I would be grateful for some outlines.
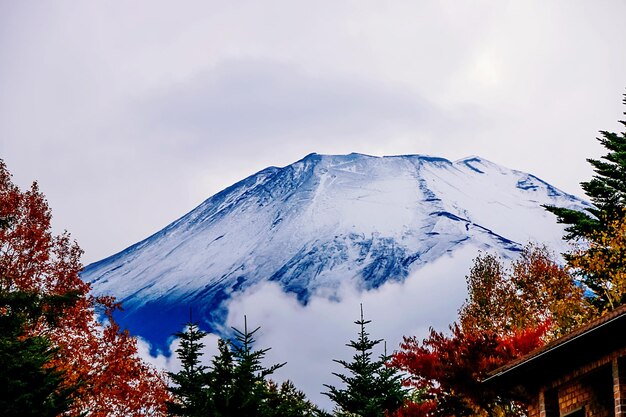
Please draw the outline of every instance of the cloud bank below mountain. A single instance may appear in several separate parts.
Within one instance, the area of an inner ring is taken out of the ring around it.
[[[359,304],[363,305],[365,318],[373,322],[366,327],[372,338],[386,340],[388,353],[397,350],[404,335],[424,337],[431,326],[438,330],[444,330],[456,319],[456,313],[466,296],[465,278],[473,260],[480,251],[477,247],[468,245],[448,256],[442,257],[409,276],[404,282],[387,282],[375,290],[363,291],[347,281],[340,287],[336,297],[330,299],[320,294],[312,298],[307,305],[300,304],[294,295],[285,294],[277,283],[260,283],[235,296],[229,303],[228,325],[243,329],[243,316],[247,316],[249,328],[261,327],[256,338],[256,348],[272,347],[265,358],[265,365],[282,362],[288,363],[277,371],[273,378],[278,381],[289,379],[313,401],[328,410],[332,409],[332,405],[327,397],[320,393],[325,390],[322,384],[339,385],[339,381],[331,372],[344,372],[332,359],[351,359],[353,352],[345,345],[350,340],[356,338],[358,329],[353,322],[359,318]],[[161,369],[175,371],[181,368],[176,356],[150,356],[148,343],[142,341],[140,352],[145,359]],[[205,338],[204,363],[210,366],[210,359],[217,351],[217,336],[211,334]],[[180,344],[176,338],[169,347],[174,351]],[[383,342],[377,346],[376,354],[383,354]]]

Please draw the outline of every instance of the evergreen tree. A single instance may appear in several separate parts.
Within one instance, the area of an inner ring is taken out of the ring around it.
[[[252,331],[248,331],[247,324],[247,319],[244,315],[244,331],[234,328],[235,340],[231,342],[231,350],[235,361],[232,404],[235,412],[229,415],[241,417],[256,417],[270,413],[267,406],[267,393],[266,378],[286,363],[276,364],[268,368],[264,367],[261,362],[269,348],[254,351],[253,346],[255,342],[254,335],[260,328],[258,327]]]
[[[340,360],[334,360],[349,371],[349,375],[334,373],[346,387],[341,389],[325,384],[329,391],[324,393],[337,405],[340,415],[353,414],[363,417],[381,417],[388,413],[392,413],[403,405],[407,393],[402,389],[401,377],[394,368],[386,367],[390,357],[385,353],[380,356],[378,360],[372,360],[373,348],[383,340],[371,340],[364,327],[372,321],[363,319],[363,310],[361,305],[361,319],[354,322],[360,329],[357,341],[352,340],[347,345],[356,351],[351,362]]]
[[[67,411],[71,403],[71,395],[75,392],[75,387],[65,385],[64,373],[55,368],[51,363],[57,352],[48,339],[40,335],[29,335],[27,330],[43,317],[45,307],[49,310],[45,316],[51,320],[55,319],[52,308],[59,300],[46,300],[37,293],[16,290],[8,291],[3,288],[0,292],[0,393],[0,408],[3,416],[11,417],[46,416],[56,416]]]
[[[586,160],[593,166],[595,174],[590,181],[580,183],[583,189],[595,207],[588,208],[583,212],[566,208],[551,206],[544,207],[557,216],[557,222],[567,224],[565,239],[570,240],[581,238],[593,239],[594,235],[606,231],[608,224],[623,217],[626,206],[626,132],[616,133],[605,131],[600,131],[601,137],[597,139],[609,152],[598,160],[590,158]],[[621,124],[626,126],[626,121],[622,119]],[[626,104],[626,94],[623,102]]]
[[[268,412],[266,417],[315,417],[324,415],[314,404],[307,400],[306,396],[302,391],[298,390],[291,381],[285,381],[280,386],[272,381],[267,381],[267,397],[266,408]]]
[[[205,345],[200,341],[207,333],[200,330],[197,323],[190,320],[185,331],[174,334],[180,339],[180,346],[176,351],[181,362],[182,368],[179,372],[174,373],[170,372],[168,374],[175,386],[170,388],[170,392],[174,397],[174,401],[168,403],[168,414],[174,416],[195,417],[206,416],[209,410],[209,400],[207,388],[209,377],[206,366],[201,365],[202,349]]]
[[[208,393],[210,405],[211,416],[229,416],[233,411],[235,407],[234,399],[234,389],[235,369],[234,358],[230,348],[229,342],[223,339],[218,339],[218,354],[213,357],[211,370],[208,375]]]
[[[248,332],[247,321],[244,315],[244,331],[233,328],[234,340],[218,339],[218,353],[213,357],[210,369],[200,364],[201,350],[204,345],[199,341],[207,334],[199,329],[197,323],[188,323],[186,331],[175,335],[181,339],[181,346],[176,351],[183,367],[180,372],[168,374],[176,386],[170,389],[176,400],[168,404],[169,414],[175,416],[240,417],[308,417],[324,415],[289,381],[279,386],[266,378],[285,364],[277,364],[267,368],[262,365],[262,361],[268,349],[254,350],[254,335],[260,328]]]

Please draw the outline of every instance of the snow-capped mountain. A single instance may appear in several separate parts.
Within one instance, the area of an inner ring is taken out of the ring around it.
[[[166,348],[167,339],[188,319],[190,307],[206,329],[219,332],[225,321],[229,298],[262,281],[274,281],[304,304],[314,296],[333,297],[343,280],[351,280],[363,290],[375,289],[388,280],[403,281],[413,270],[469,243],[484,249],[497,251],[504,256],[512,256],[527,241],[545,242],[561,250],[562,227],[540,205],[546,204],[583,209],[587,203],[548,184],[533,175],[503,167],[478,157],[470,157],[454,162],[441,158],[417,155],[378,157],[356,154],[337,156],[312,154],[285,168],[269,167],[239,182],[211,197],[189,213],[153,235],[115,255],[86,267],[81,277],[92,284],[94,293],[115,295],[123,303],[124,312],[118,317],[123,324],[161,349]]]

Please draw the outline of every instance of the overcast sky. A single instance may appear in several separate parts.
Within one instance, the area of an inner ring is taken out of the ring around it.
[[[38,180],[52,207],[57,230],[68,229],[85,250],[85,264],[108,256],[162,228],[219,190],[269,165],[284,166],[311,152],[334,154],[357,152],[375,155],[422,153],[456,159],[475,154],[512,168],[531,172],[562,189],[581,195],[578,184],[592,175],[585,158],[599,156],[603,150],[594,139],[599,130],[619,130],[626,87],[625,31],[626,1],[362,1],[146,1],[0,1],[0,154],[21,187]]]

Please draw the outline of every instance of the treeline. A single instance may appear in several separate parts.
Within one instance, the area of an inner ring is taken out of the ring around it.
[[[234,339],[218,341],[218,352],[207,367],[202,360],[203,333],[192,319],[178,336],[181,344],[176,352],[183,368],[178,372],[165,374],[154,369],[137,357],[137,340],[119,327],[112,314],[119,306],[112,297],[92,297],[89,286],[79,279],[81,250],[67,232],[54,236],[50,229],[51,211],[36,183],[24,192],[14,185],[4,162],[0,160],[0,408],[4,416],[177,416],[331,416],[314,405],[289,381],[278,383],[270,378],[284,363],[267,367],[262,363],[267,350],[254,347],[257,329],[234,329]],[[564,239],[574,244],[563,266],[547,247],[529,243],[511,265],[491,253],[480,253],[467,276],[468,297],[459,310],[458,319],[444,332],[432,329],[427,338],[406,337],[397,352],[374,356],[374,348],[382,341],[370,338],[362,311],[356,338],[347,344],[354,352],[352,361],[338,361],[345,373],[335,373],[340,386],[326,385],[326,395],[335,403],[334,416],[388,417],[427,416],[525,416],[525,405],[480,383],[491,371],[626,303],[626,133],[601,132],[600,142],[608,151],[600,160],[588,159],[596,174],[581,185],[594,206],[582,212],[560,207],[547,207],[567,229]]]
[[[189,322],[185,331],[177,334],[181,345],[176,351],[183,368],[177,373],[168,373],[174,385],[171,389],[173,400],[168,403],[168,413],[173,416],[190,416],[295,417],[332,416],[306,399],[305,394],[294,386],[292,382],[286,381],[279,385],[269,378],[274,372],[286,363],[276,364],[268,368],[263,365],[262,360],[269,349],[254,350],[254,335],[260,328],[249,331],[244,317],[244,331],[234,328],[234,340],[218,339],[218,352],[212,359],[210,367],[204,366],[201,358],[204,345],[201,341],[206,334],[198,328],[197,323]],[[370,321],[365,320],[361,309],[361,318],[355,322],[359,327],[357,338],[347,344],[354,350],[353,361],[335,360],[347,370],[346,374],[335,373],[342,383],[343,387],[328,385],[326,394],[336,405],[335,416],[382,416],[403,406],[409,395],[398,370],[390,365],[391,357],[384,353],[377,358],[373,358],[373,348],[383,341],[371,339],[365,328]]]

